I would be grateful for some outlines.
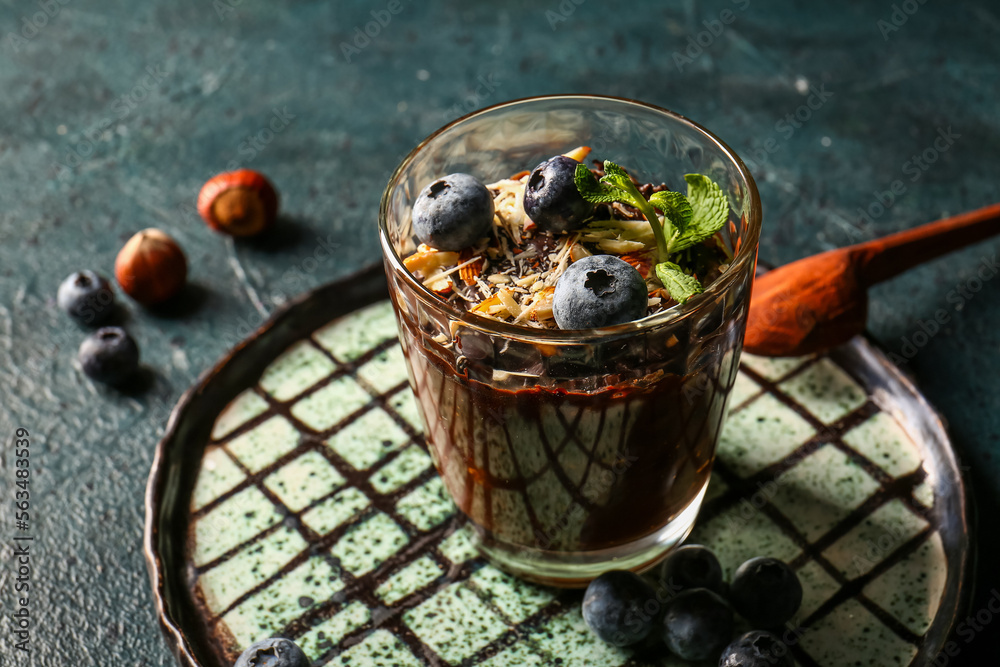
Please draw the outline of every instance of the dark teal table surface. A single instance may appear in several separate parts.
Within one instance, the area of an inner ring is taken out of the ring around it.
[[[157,625],[141,547],[144,487],[155,445],[177,398],[198,376],[288,298],[378,259],[375,225],[378,198],[391,170],[419,139],[463,112],[513,98],[547,93],[590,92],[638,98],[679,111],[712,129],[750,161],[766,210],[760,257],[773,265],[996,202],[1000,177],[1000,8],[993,2],[765,3],[759,0],[610,3],[576,0],[497,3],[385,1],[331,3],[249,0],[42,0],[4,3],[0,13],[0,194],[0,434],[9,446],[17,426],[28,429],[32,440],[31,659],[18,652],[10,614],[15,608],[13,451],[6,445],[0,455],[0,663],[56,667],[70,661],[106,665],[172,665]],[[1000,291],[996,242],[974,246],[887,283],[872,292],[871,335],[897,356],[947,420],[979,509],[978,583],[972,612],[987,609],[1000,553],[995,529],[1000,503]],[[115,253],[131,233],[153,225],[175,236],[189,255],[191,284],[183,307],[152,313],[129,303],[122,319],[143,350],[145,385],[124,394],[92,385],[73,360],[83,333],[55,308],[55,290],[64,276],[81,267],[111,274]],[[238,166],[263,170],[281,190],[284,218],[266,242],[232,242],[207,229],[193,210],[198,188],[212,174]],[[997,654],[997,629],[982,627],[948,664],[978,665]],[[940,310],[948,320],[936,330],[930,323]]]

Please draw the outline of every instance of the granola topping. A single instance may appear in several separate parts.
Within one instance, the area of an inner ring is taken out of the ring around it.
[[[637,209],[617,202],[597,205],[591,217],[578,230],[553,234],[538,227],[525,212],[522,201],[530,173],[526,171],[485,186],[493,198],[494,212],[492,234],[475,245],[457,252],[439,250],[424,244],[403,260],[404,266],[429,289],[454,305],[482,316],[533,328],[557,328],[552,312],[552,300],[556,283],[571,263],[594,254],[615,255],[636,268],[645,280],[648,292],[647,316],[676,305],[652,270],[657,260],[657,245],[649,224]],[[688,250],[699,268],[697,278],[706,286],[728,268],[728,252],[718,234]],[[669,188],[665,184],[636,184],[644,197]],[[590,150],[583,146],[566,155],[583,161]],[[598,176],[604,175],[601,163],[595,160],[591,170]]]

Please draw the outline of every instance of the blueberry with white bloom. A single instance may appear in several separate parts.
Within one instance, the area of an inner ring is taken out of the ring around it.
[[[114,310],[114,294],[108,280],[91,270],[75,271],[60,284],[57,294],[57,303],[60,308],[81,324],[96,326],[107,320]]]
[[[139,357],[139,350],[133,338],[120,327],[103,327],[83,341],[78,351],[78,359],[85,374],[97,381],[113,385],[123,383],[131,377],[138,367]]]
[[[234,667],[311,667],[310,661],[298,645],[289,639],[281,638],[269,638],[254,643],[241,654]]]
[[[562,329],[580,329],[609,326],[636,320],[645,316],[647,310],[648,294],[644,279],[636,269],[621,259],[610,255],[592,255],[573,262],[558,279],[553,296],[553,314],[557,324]]]
[[[412,216],[413,230],[421,242],[439,250],[458,251],[473,245],[481,239],[491,235],[494,213],[493,197],[483,183],[470,174],[454,173],[434,181],[422,190],[413,205]]]
[[[776,636],[768,632],[755,630],[747,633],[734,640],[723,652],[719,662],[719,667],[793,667],[794,663],[787,646]]]
[[[526,213],[541,229],[552,232],[562,232],[579,228],[592,213],[593,205],[584,199],[575,184],[574,175],[579,162],[561,154],[541,163],[530,173],[523,197],[523,206]]]
[[[589,629],[601,639],[616,646],[625,646],[634,644],[646,638],[654,628],[660,607],[653,589],[638,575],[630,571],[614,570],[602,574],[591,582],[585,592],[582,608],[582,616]]]

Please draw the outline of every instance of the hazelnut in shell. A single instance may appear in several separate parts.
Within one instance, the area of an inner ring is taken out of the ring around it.
[[[221,173],[209,180],[202,188],[198,198],[197,207],[201,216],[212,229],[237,237],[253,236],[269,228],[276,219],[278,207],[278,195],[270,181],[260,173],[249,169],[241,169],[235,171]]]
[[[187,262],[183,252],[175,240],[161,230],[154,228],[149,228],[135,234],[120,251],[115,261],[115,277],[125,293],[138,302],[144,305],[153,305],[164,302],[180,292],[186,283],[187,273]]]

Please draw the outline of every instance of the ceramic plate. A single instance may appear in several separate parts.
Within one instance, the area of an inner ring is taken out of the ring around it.
[[[356,276],[319,289],[290,304],[210,371],[180,399],[157,451],[147,489],[145,549],[162,625],[180,662],[185,666],[228,667],[250,642],[276,634],[296,639],[316,665],[687,665],[654,646],[631,651],[602,644],[587,631],[580,615],[581,592],[541,588],[507,576],[476,556],[467,524],[450,501],[426,451],[380,266]],[[786,635],[799,665],[930,665],[967,600],[968,531],[963,483],[941,421],[909,381],[863,338],[825,356],[771,359],[744,355],[705,503],[689,541],[710,545],[728,575],[749,556],[768,555],[790,562],[804,585],[804,603]]]

